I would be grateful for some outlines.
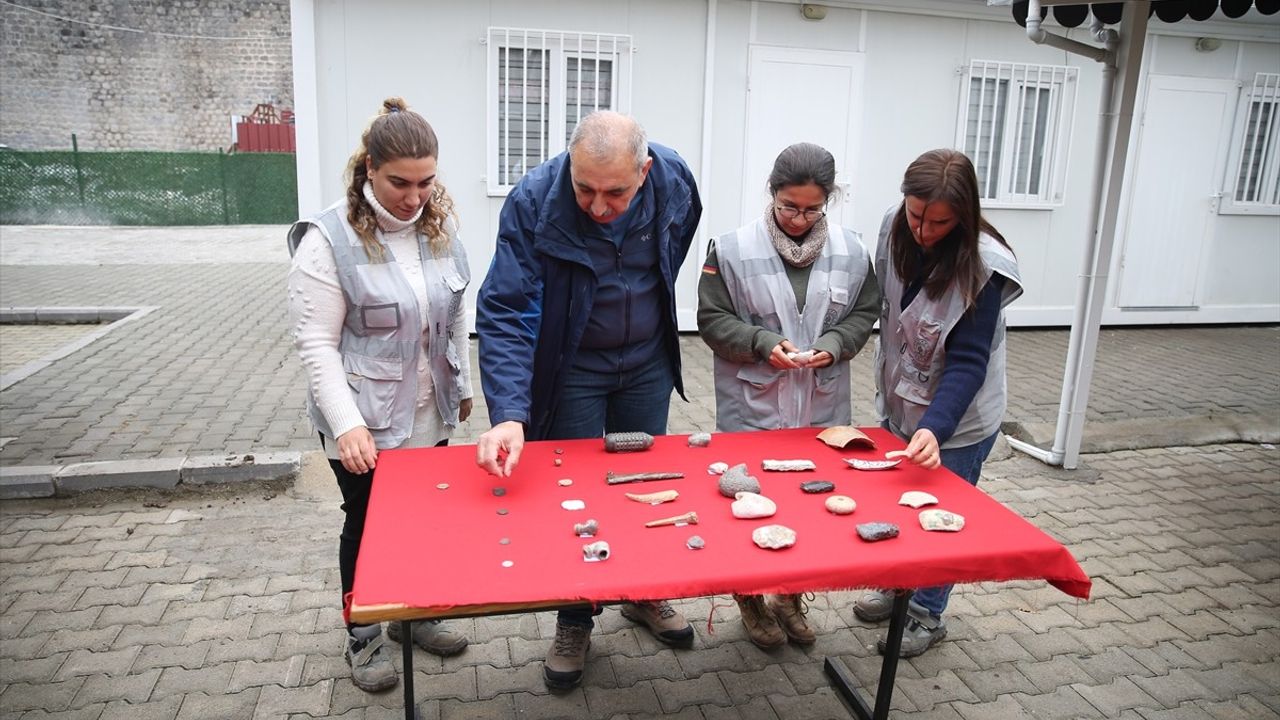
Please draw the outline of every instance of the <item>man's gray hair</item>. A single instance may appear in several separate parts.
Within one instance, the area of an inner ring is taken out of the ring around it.
[[[614,111],[602,110],[588,114],[580,121],[574,130],[569,143],[569,150],[571,155],[585,152],[590,157],[598,161],[611,161],[624,152],[633,158],[637,172],[648,158],[648,145],[644,129],[634,118]]]

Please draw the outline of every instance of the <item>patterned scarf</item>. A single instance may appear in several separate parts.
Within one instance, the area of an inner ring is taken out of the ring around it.
[[[768,230],[769,236],[775,248],[784,262],[794,267],[806,267],[812,264],[821,254],[828,240],[828,227],[826,215],[819,219],[810,229],[807,235],[798,241],[787,235],[779,226],[774,215],[773,205],[771,202],[765,212],[764,222]]]

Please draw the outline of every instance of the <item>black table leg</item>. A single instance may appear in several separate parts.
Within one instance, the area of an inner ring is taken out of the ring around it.
[[[887,720],[906,621],[907,610],[912,590],[897,590],[895,595],[875,700],[874,712],[869,707],[856,686],[856,680],[841,660],[829,657],[825,660],[824,669],[838,693],[842,696],[859,720]]]
[[[405,720],[416,720],[417,716],[413,684],[413,643],[412,620],[401,620],[400,625],[400,632],[402,651]]]

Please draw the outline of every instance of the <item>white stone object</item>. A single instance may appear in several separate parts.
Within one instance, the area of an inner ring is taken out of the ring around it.
[[[934,496],[926,492],[920,491],[908,491],[903,493],[897,504],[917,508],[938,503],[938,499]]]
[[[830,512],[837,515],[845,515],[853,513],[857,506],[855,501],[850,497],[842,495],[832,495],[826,499],[825,504],[826,509]]]
[[[729,464],[722,462],[713,462],[708,467],[708,474],[713,475],[723,475],[729,468]]]
[[[919,520],[923,529],[927,531],[935,531],[958,532],[965,526],[965,520],[963,516],[944,510],[935,508],[921,511],[919,515]]]
[[[767,471],[779,471],[783,472],[794,471],[807,471],[816,470],[816,466],[811,460],[805,459],[788,459],[784,460],[772,459],[766,459],[762,461],[763,469]]]
[[[757,546],[767,549],[780,549],[792,546],[796,543],[796,532],[788,527],[774,524],[758,527],[752,533],[752,540]]]
[[[765,496],[750,492],[737,492],[735,501],[731,505],[731,511],[735,518],[746,519],[762,518],[773,516],[777,510],[776,503]]]
[[[566,500],[561,503],[561,507],[566,510],[573,511],[581,510],[585,509],[585,502],[581,500],[572,499],[570,500]]]

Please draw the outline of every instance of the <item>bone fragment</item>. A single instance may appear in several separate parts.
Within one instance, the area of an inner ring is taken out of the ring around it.
[[[645,527],[649,528],[682,524],[698,524],[698,517],[695,511],[691,511],[681,515],[655,520],[645,523]]]
[[[665,472],[622,474],[617,474],[609,470],[606,474],[607,484],[612,485],[636,482],[640,482],[683,478],[685,474],[677,472]]]
[[[678,491],[674,490],[666,490],[657,492],[640,494],[634,493],[625,493],[627,498],[637,502],[652,504],[659,504],[672,501],[679,497]]]

